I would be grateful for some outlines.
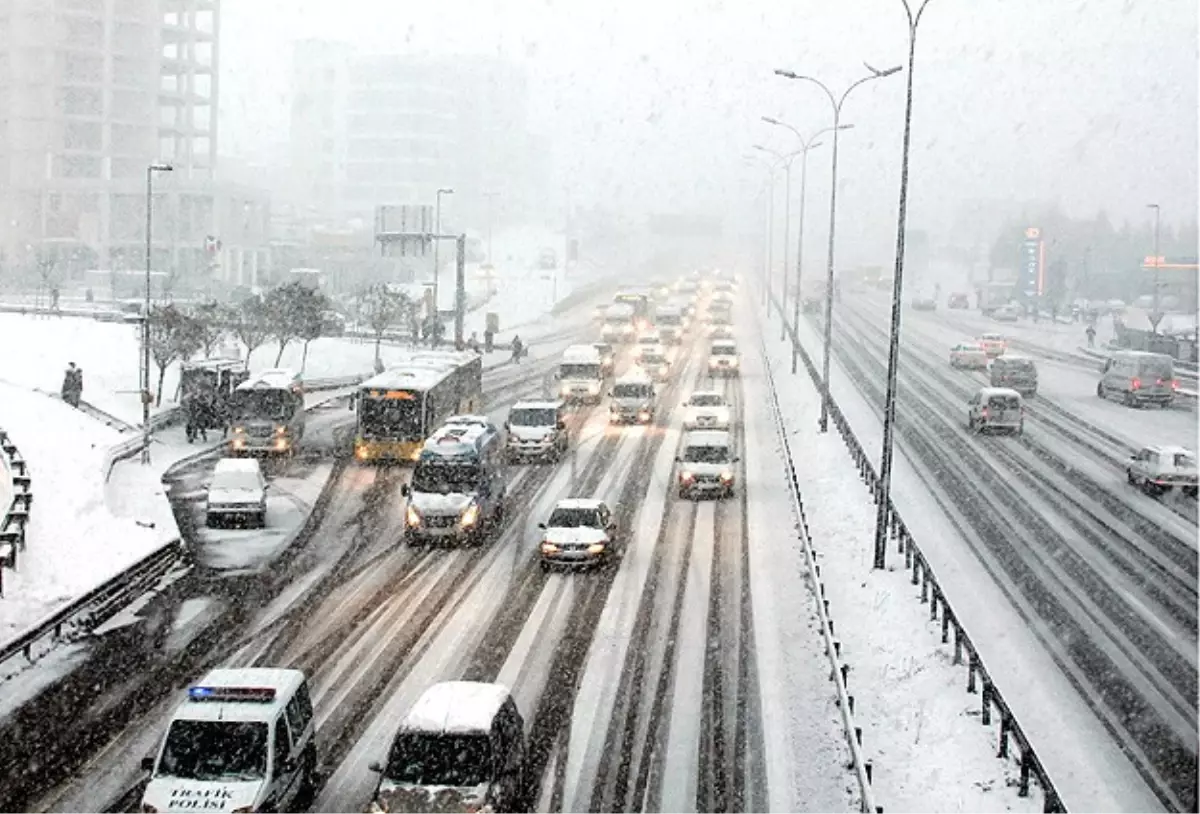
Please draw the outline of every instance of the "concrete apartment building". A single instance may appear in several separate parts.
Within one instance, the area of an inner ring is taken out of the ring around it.
[[[487,192],[497,192],[494,205],[503,215],[517,219],[530,207],[541,179],[539,157],[527,123],[527,79],[519,66],[500,58],[468,56],[443,57],[359,53],[347,45],[311,39],[297,44],[294,55],[290,162],[297,179],[297,204],[335,221],[372,224],[376,206],[387,204],[433,204],[438,187],[454,187],[454,200],[444,200],[444,216],[457,224],[482,228],[487,217]]]
[[[86,269],[141,270],[145,264],[146,172],[152,162],[170,162],[174,172],[155,174],[152,267],[200,288],[213,276],[231,284],[252,285],[266,262],[269,199],[262,191],[221,183],[216,173],[220,0],[0,0],[0,268],[16,270],[52,266],[56,279],[79,279]],[[134,275],[117,275],[113,292],[123,297],[126,280]]]

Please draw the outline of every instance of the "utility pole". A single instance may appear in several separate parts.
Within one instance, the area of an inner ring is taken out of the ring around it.
[[[1161,265],[1160,250],[1160,204],[1147,204],[1147,207],[1153,209],[1155,214],[1153,257],[1154,266],[1153,287],[1153,303],[1150,318],[1153,334],[1157,335],[1159,326],[1163,317],[1161,305],[1160,270]]]
[[[142,387],[141,391],[143,424],[142,428],[143,442],[140,460],[143,465],[151,464],[150,444],[151,440],[150,406],[151,402],[150,335],[150,321],[152,250],[153,177],[155,172],[173,172],[173,165],[166,163],[154,163],[147,166],[146,177],[146,235],[144,304],[142,318],[142,358],[141,371]]]
[[[439,243],[435,238],[434,245],[434,264],[433,289],[434,293],[433,300],[433,319],[439,319],[439,290],[440,268]],[[441,234],[440,221],[441,199],[444,194],[454,194],[454,188],[440,188],[436,191],[435,222],[434,232]]]

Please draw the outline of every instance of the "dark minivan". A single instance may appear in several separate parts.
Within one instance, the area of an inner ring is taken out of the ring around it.
[[[993,360],[990,364],[990,383],[992,387],[1009,388],[1017,391],[1027,398],[1035,397],[1038,386],[1038,375],[1036,366],[1033,360],[1028,358],[1006,354]]]

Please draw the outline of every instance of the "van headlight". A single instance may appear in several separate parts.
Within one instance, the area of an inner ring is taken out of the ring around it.
[[[464,510],[460,519],[460,523],[462,527],[467,528],[474,526],[478,520],[479,512],[479,507],[477,503],[473,503]]]
[[[588,390],[589,394],[599,394],[599,384],[594,382],[588,384]]]
[[[721,481],[725,483],[729,483],[733,481],[734,476],[731,471],[723,471],[720,475]]]
[[[411,504],[406,508],[406,522],[409,527],[418,527],[421,523],[421,516],[418,510]]]
[[[690,483],[694,478],[694,474],[690,471],[684,470],[680,472],[679,478],[681,482],[686,483]]]

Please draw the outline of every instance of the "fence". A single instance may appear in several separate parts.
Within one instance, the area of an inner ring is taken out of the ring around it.
[[[3,568],[16,569],[19,552],[24,551],[26,530],[30,515],[33,498],[32,481],[28,465],[5,430],[0,429],[0,453],[3,457],[4,468],[11,483],[11,494],[8,507],[0,520],[0,597],[3,597]]]
[[[1018,795],[1029,796],[1031,778],[1035,778],[1043,793],[1043,812],[1052,814],[1066,810],[1048,774],[1005,700],[988,673],[975,646],[959,621],[935,573],[889,497],[887,508],[889,536],[905,559],[906,570],[911,572],[910,581],[913,586],[920,586],[920,603],[930,605],[930,621],[941,621],[941,642],[948,645],[952,631],[954,639],[953,665],[967,664],[966,692],[980,695],[982,725],[991,727],[993,710],[997,713],[999,723],[997,758],[1007,758],[1014,742],[1019,753]],[[775,297],[770,297],[771,306],[783,322],[786,331],[816,388],[828,401],[830,417],[837,428],[863,480],[878,504],[881,494],[879,477],[872,462],[831,393],[827,392],[817,367],[800,342],[794,324],[789,324]]]

